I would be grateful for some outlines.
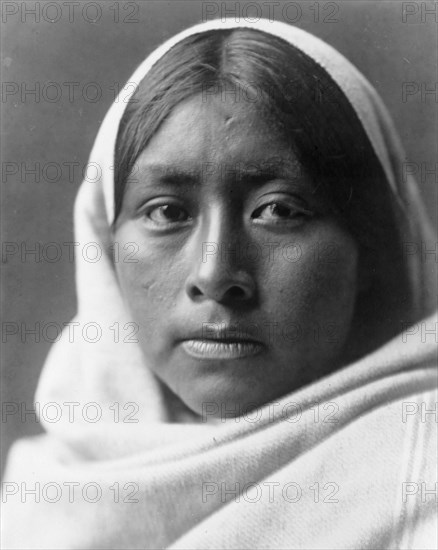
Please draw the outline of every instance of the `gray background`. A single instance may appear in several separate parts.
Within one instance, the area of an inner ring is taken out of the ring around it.
[[[3,35],[2,82],[17,83],[19,92],[2,98],[2,169],[9,162],[31,166],[40,162],[41,181],[29,174],[25,180],[21,167],[16,175],[2,177],[2,242],[26,243],[29,248],[51,242],[73,242],[72,211],[75,194],[81,181],[81,174],[101,121],[114,96],[114,82],[123,86],[133,71],[148,53],[165,39],[188,26],[202,20],[202,3],[194,1],[138,1],[138,12],[131,16],[139,22],[123,21],[132,10],[127,2],[98,1],[101,11],[98,22],[89,22],[97,10],[89,6],[83,16],[82,9],[87,2],[81,2],[71,22],[65,5],[58,21],[46,21],[50,16],[55,19],[60,14],[42,2],[25,3],[29,10],[36,7],[41,20],[23,12],[22,2],[3,2]],[[406,148],[406,160],[431,167],[436,161],[437,136],[436,97],[417,93],[404,102],[402,96],[402,82],[413,82],[433,88],[436,80],[437,48],[437,30],[435,17],[421,12],[421,4],[410,3],[410,9],[419,11],[403,22],[403,2],[320,1],[320,22],[315,22],[315,2],[300,2],[301,16],[292,6],[287,13],[290,18],[296,17],[295,24],[322,38],[350,59],[367,77],[381,94],[393,117]],[[52,263],[29,256],[23,262],[20,253],[2,260],[3,286],[3,323],[23,323],[26,327],[53,322],[61,325],[75,314],[74,267],[64,246],[60,260]],[[2,401],[31,405],[39,374],[50,345],[46,338],[36,343],[35,336],[20,334],[2,338]],[[2,422],[3,439],[2,457],[15,438],[40,432],[40,428],[29,415],[25,423],[16,415]],[[431,175],[420,185],[430,216],[436,224],[436,179]],[[39,82],[42,94],[37,102],[33,96],[20,97],[20,92],[35,86]],[[102,97],[93,103],[94,86],[86,87],[91,82],[97,83],[102,91]],[[62,94],[55,102],[57,88],[41,89],[49,82],[57,82]],[[246,16],[247,2],[228,2],[229,7],[236,6]],[[61,167],[63,173],[57,182],[55,169],[46,164],[55,162]],[[331,12],[335,3],[339,8],[333,18],[339,22],[324,22]],[[65,163],[79,162],[70,179]],[[275,12],[276,18],[282,20],[282,7],[289,2],[280,2]],[[67,82],[78,83],[69,98]],[[269,16],[266,3],[260,2],[261,14]],[[4,11],[7,3],[11,12],[17,6],[18,13],[9,15]],[[114,4],[119,8],[119,23],[115,20]],[[433,2],[424,3],[430,10]]]

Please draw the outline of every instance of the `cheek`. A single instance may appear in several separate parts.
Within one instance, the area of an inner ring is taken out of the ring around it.
[[[322,223],[313,227],[311,232],[295,243],[283,243],[276,262],[271,262],[268,270],[265,274],[263,287],[264,301],[268,307],[270,315],[275,316],[275,321],[284,325],[294,323],[302,333],[303,337],[315,334],[315,330],[330,327],[336,330],[340,340],[344,340],[352,319],[357,291],[357,272],[358,254],[355,242],[347,233],[333,224]]]
[[[182,267],[175,259],[175,254],[166,254],[161,244],[159,248],[153,246],[136,227],[134,223],[127,222],[117,232],[115,238],[121,251],[129,247],[135,246],[136,253],[128,258],[121,253],[118,261],[115,265],[117,275],[124,298],[135,318],[141,318],[144,313],[154,314],[155,318],[174,307],[177,293],[183,283],[184,275]]]
[[[357,248],[352,238],[334,224],[326,222],[313,223],[311,228],[295,239],[285,238],[261,260],[253,261],[249,258],[247,266],[254,276],[259,296],[253,321],[260,324],[269,323],[273,331],[287,334],[287,338],[282,338],[276,343],[281,349],[290,347],[287,342],[298,343],[296,352],[312,357],[335,354],[345,341],[350,327],[354,309],[357,285]],[[127,222],[117,232],[116,237],[120,250],[134,242],[138,248],[136,255],[128,261],[121,255],[115,267],[124,298],[134,319],[142,328],[140,337],[149,353],[161,353],[160,347],[172,316],[185,301],[183,289],[191,266],[184,254],[177,254],[183,244],[170,241],[168,251],[164,242],[160,241],[159,245],[146,238],[134,223]],[[315,342],[315,335],[322,335],[331,344],[327,348],[320,339]],[[259,245],[265,252],[269,247]]]

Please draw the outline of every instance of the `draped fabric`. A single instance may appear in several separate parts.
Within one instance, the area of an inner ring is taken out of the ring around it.
[[[78,314],[49,353],[35,397],[46,434],[18,441],[11,450],[3,482],[3,548],[77,549],[88,548],[316,548],[437,548],[436,504],[437,394],[435,316],[425,317],[367,356],[248,415],[211,420],[208,408],[203,418],[179,408],[149,370],[134,337],[130,339],[131,318],[124,304],[115,274],[110,227],[114,208],[114,146],[127,95],[114,102],[101,126],[89,160],[100,167],[98,181],[83,181],[75,206],[75,239],[81,246],[93,242],[104,252],[96,263],[79,256],[76,267]],[[139,84],[153,64],[177,42],[190,35],[213,29],[248,27],[268,32],[291,43],[324,67],[351,102],[373,146],[404,220],[406,234],[414,242],[426,242],[430,237],[414,179],[401,177],[404,155],[392,123],[375,90],[349,62],[328,45],[304,31],[278,22],[259,21],[252,23],[219,20],[197,25],[175,36],[152,53],[128,81]],[[405,258],[418,309],[426,313],[427,266],[419,254]],[[91,322],[102,328],[99,340],[81,338],[83,327]]]

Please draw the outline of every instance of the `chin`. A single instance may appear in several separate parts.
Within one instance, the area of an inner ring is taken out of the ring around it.
[[[202,417],[203,421],[210,419],[219,419],[223,420],[248,414],[256,409],[260,409],[281,394],[272,395],[265,390],[259,389],[258,393],[248,391],[254,381],[250,380],[245,383],[233,381],[211,381],[207,384],[205,380],[198,383],[192,384],[188,387],[180,390],[177,394],[187,407],[197,414]]]

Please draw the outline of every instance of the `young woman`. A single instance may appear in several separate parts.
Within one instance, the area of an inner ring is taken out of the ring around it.
[[[213,21],[185,30],[152,53],[130,79],[137,91],[113,104],[98,134],[90,160],[100,165],[100,182],[84,182],[76,202],[76,242],[97,244],[105,253],[96,263],[77,258],[78,316],[53,349],[41,379],[36,399],[40,406],[60,403],[72,413],[50,421],[42,415],[48,434],[15,444],[4,481],[6,548],[432,548],[436,546],[434,518],[436,431],[430,414],[436,400],[433,338],[427,337],[434,324],[430,265],[417,251],[433,241],[412,180],[402,178],[403,153],[388,114],[373,88],[345,58],[309,33],[278,22],[244,23]],[[100,327],[99,339],[82,338],[81,328],[91,322]],[[38,483],[39,501],[23,497],[23,492]]]

